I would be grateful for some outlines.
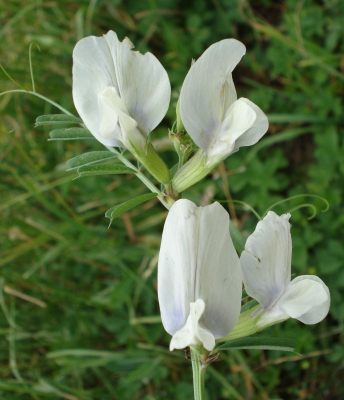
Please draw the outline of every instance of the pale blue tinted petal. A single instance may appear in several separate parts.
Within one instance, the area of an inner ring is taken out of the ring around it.
[[[206,328],[211,331],[215,338],[220,338],[228,334],[233,328],[237,321],[240,311],[242,288],[242,281],[239,258],[234,248],[229,232],[229,214],[218,202],[206,207],[200,208],[199,228],[197,254],[197,264],[195,294],[195,299],[201,298],[205,303],[205,309],[202,320]]]
[[[240,61],[246,50],[244,45],[235,39],[226,39],[214,44],[208,48],[198,60],[191,67],[185,79],[181,90],[180,99],[180,111],[182,120],[185,127],[192,138],[199,147],[206,151],[216,138],[219,132],[220,126],[228,107],[236,98],[231,78],[231,73],[235,67]]]
[[[238,257],[235,251],[229,235],[229,217],[224,208],[217,203],[203,208],[198,207],[188,200],[179,200],[173,205],[165,222],[159,259],[158,274],[158,291],[161,314],[164,327],[171,335],[183,328],[190,312],[190,303],[200,299],[205,302],[205,310],[201,322],[216,338],[224,336],[233,328],[239,316],[242,284]]]
[[[172,335],[184,327],[190,312],[190,303],[195,301],[194,294],[194,290],[198,234],[199,214],[200,209],[191,201],[182,199],[177,201],[171,208],[165,222],[160,250],[158,266],[158,295],[162,320],[165,330]]]
[[[258,301],[265,311],[272,307],[284,292],[290,281],[291,272],[291,260],[292,246],[289,220],[290,214],[279,216],[270,210],[264,219],[258,223],[254,233],[248,238],[240,259],[242,268],[243,279],[247,293]]]

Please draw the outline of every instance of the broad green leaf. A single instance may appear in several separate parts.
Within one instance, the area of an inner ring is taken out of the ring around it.
[[[137,172],[136,171],[123,165],[119,164],[114,164],[116,165],[92,165],[79,167],[77,170],[79,177],[86,176],[102,175],[117,174],[134,174]]]
[[[110,219],[110,222],[109,227],[114,219],[121,215],[132,208],[140,204],[156,197],[157,197],[157,193],[149,193],[147,194],[141,195],[130,200],[124,203],[118,205],[111,208],[105,213],[105,217]]]
[[[47,140],[68,140],[89,139],[95,139],[91,132],[86,129],[82,128],[68,128],[64,129],[56,129],[52,131],[49,133],[50,137],[51,138]]]
[[[235,249],[240,253],[244,250],[245,244],[245,242],[239,230],[235,226],[232,221],[231,219],[230,221],[229,229],[230,231],[230,235],[232,239]]]
[[[294,340],[285,338],[267,338],[259,337],[255,338],[249,337],[229,341],[219,346],[216,350],[223,350],[246,349],[273,350],[277,350],[288,351],[294,352],[296,344]]]
[[[117,155],[108,151],[93,151],[95,152],[90,152],[79,155],[67,161],[66,163],[69,168],[68,170],[70,170],[81,167],[82,166],[93,164],[101,161],[110,159],[118,157],[117,156]]]
[[[37,117],[35,124],[36,128],[38,126],[49,125],[70,124],[81,124],[83,121],[79,118],[74,116],[63,114],[50,114],[48,115],[44,115]]]

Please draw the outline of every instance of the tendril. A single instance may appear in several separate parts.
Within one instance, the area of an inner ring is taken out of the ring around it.
[[[296,210],[302,208],[309,207],[313,209],[313,214],[307,219],[309,220],[313,219],[316,216],[317,212],[316,207],[312,204],[308,203],[304,203],[304,204],[298,206],[288,211],[288,213],[291,213]]]
[[[242,201],[238,200],[219,200],[213,199],[216,201],[222,203],[227,203],[229,202],[241,204],[247,207],[258,219],[258,220],[262,220],[262,218],[259,214],[253,207],[246,203]]]
[[[317,195],[311,194],[302,194],[298,195],[292,196],[286,199],[284,199],[271,205],[263,214],[264,217],[270,210],[271,210],[276,206],[278,205],[297,198],[302,197],[312,197],[320,199],[325,203],[326,206],[327,207],[320,212],[327,212],[329,208],[329,204],[327,200],[323,197]],[[313,213],[311,217],[308,219],[310,219],[314,218],[317,213],[317,210],[315,206],[311,204],[307,203],[304,204],[294,208],[290,211],[288,212],[291,212],[303,207],[309,207],[313,208]]]

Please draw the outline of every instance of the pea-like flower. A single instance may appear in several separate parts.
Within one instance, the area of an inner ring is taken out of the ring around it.
[[[149,53],[143,55],[136,51],[131,50],[134,46],[127,37],[121,43],[113,31],[109,31],[105,36],[99,37],[90,36],[81,40],[76,44],[73,54],[73,97],[75,106],[86,126],[99,142],[107,146],[125,147],[132,151],[145,154],[146,150],[146,140],[150,132],[159,124],[166,113],[169,105],[171,90],[167,73],[156,57]]]
[[[170,210],[164,226],[158,266],[158,292],[162,321],[165,329],[172,337],[170,345],[170,350],[199,345],[210,351],[215,347],[215,339],[223,337],[232,330],[239,316],[241,299],[242,283],[239,259],[233,245],[229,232],[229,215],[219,203],[204,207],[198,207],[190,201],[183,199],[176,202]]]
[[[237,99],[237,96],[232,77],[232,72],[247,50],[242,43],[234,39],[226,39],[211,45],[191,67],[184,81],[180,95],[180,115],[185,128],[196,144],[202,149],[206,156],[205,167],[212,167],[223,159],[243,146],[249,146],[255,144],[266,132],[268,128],[268,122],[267,118],[260,108],[246,98]]]
[[[270,210],[264,219],[258,223],[254,233],[248,238],[240,259],[242,267],[243,280],[247,294],[257,300],[262,308],[257,312],[264,311],[257,323],[258,326],[268,325],[291,318],[295,318],[306,324],[315,324],[325,318],[328,313],[330,305],[330,294],[328,288],[321,279],[316,276],[310,275],[299,276],[291,281],[291,265],[292,243],[290,231],[289,214],[279,216]]]

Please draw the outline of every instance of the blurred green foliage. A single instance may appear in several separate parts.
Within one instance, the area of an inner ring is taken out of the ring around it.
[[[184,194],[196,202],[236,199],[248,203],[261,214],[273,203],[301,193],[323,196],[330,204],[329,212],[321,213],[325,206],[321,200],[308,197],[294,199],[275,207],[276,213],[284,213],[305,203],[312,203],[319,212],[313,220],[307,220],[312,211],[302,207],[292,212],[293,270],[296,274],[318,274],[331,289],[332,304],[329,316],[315,327],[290,320],[262,334],[297,340],[299,356],[279,352],[241,351],[224,352],[220,361],[211,366],[206,382],[208,399],[339,399],[344,397],[342,386],[344,366],[343,324],[344,320],[344,210],[343,203],[344,147],[343,132],[344,56],[344,3],[339,0],[222,0],[186,2],[174,0],[94,0],[88,1],[0,0],[0,63],[25,89],[31,89],[28,59],[29,44],[34,41],[41,49],[32,48],[36,90],[74,113],[71,95],[71,54],[76,41],[87,35],[100,35],[112,29],[122,38],[127,35],[141,52],[152,51],[168,71],[173,90],[171,107],[163,123],[153,134],[153,141],[170,167],[177,161],[166,132],[175,120],[175,107],[181,85],[193,58],[197,58],[210,44],[233,36],[247,45],[247,53],[233,73],[239,97],[246,97],[256,103],[270,116],[270,131],[255,147],[244,148],[229,158],[210,176]],[[104,213],[108,208],[148,191],[139,181],[131,176],[84,177],[74,181],[75,172],[65,172],[67,160],[87,151],[104,150],[96,141],[47,142],[49,129],[32,127],[37,116],[58,111],[42,100],[28,95],[17,94],[0,97],[1,194],[0,259],[1,272],[0,293],[0,335],[0,397],[8,400],[52,398],[71,399],[190,399],[192,395],[191,367],[181,351],[168,352],[169,337],[160,324],[156,290],[157,255],[166,210],[154,199],[125,214],[108,228]],[[257,219],[245,206],[228,203],[231,216],[246,238],[253,230]],[[1,91],[14,89],[15,85],[1,72]]]

